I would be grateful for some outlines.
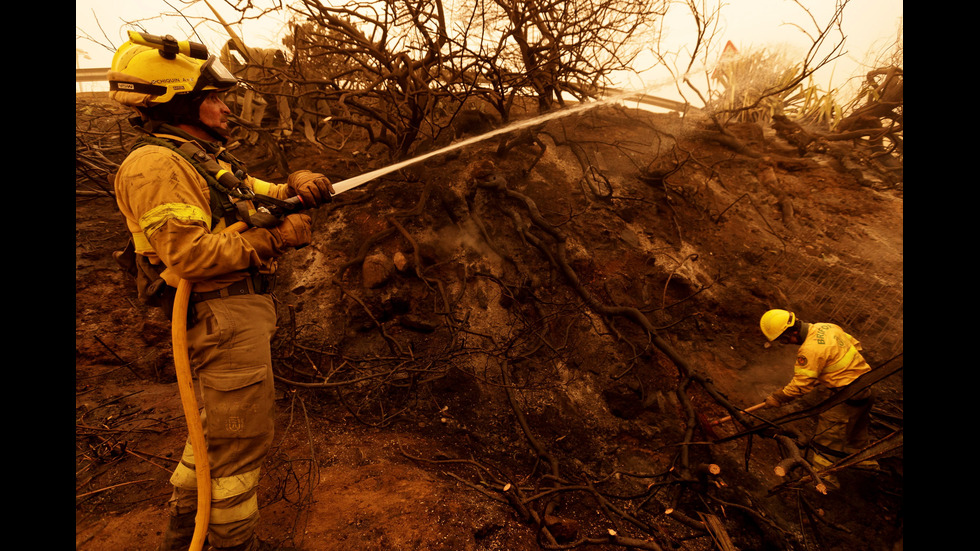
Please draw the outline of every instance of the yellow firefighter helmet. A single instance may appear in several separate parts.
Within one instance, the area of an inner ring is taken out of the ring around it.
[[[760,327],[767,340],[771,342],[778,338],[785,330],[793,326],[796,320],[795,314],[786,310],[780,309],[772,309],[764,313],[760,321]]]
[[[238,81],[221,63],[214,55],[209,55],[205,45],[187,41],[179,41],[169,35],[162,37],[129,30],[129,40],[117,50],[107,76],[110,84],[110,98],[130,107],[148,107],[170,102],[176,95],[202,91],[224,91],[235,87]]]

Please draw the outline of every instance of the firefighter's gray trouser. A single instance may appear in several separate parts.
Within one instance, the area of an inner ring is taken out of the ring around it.
[[[250,294],[203,301],[195,304],[192,320],[187,331],[190,365],[199,384],[199,401],[210,466],[212,500],[208,540],[214,547],[228,547],[248,541],[254,533],[259,517],[257,494],[260,467],[271,445],[274,431],[274,385],[271,363],[270,341],[275,330],[276,318],[274,303],[269,295]],[[174,489],[170,502],[171,515],[181,515],[197,510],[197,484],[193,451],[188,441],[180,462],[171,479]]]
[[[813,459],[820,466],[825,467],[840,459],[863,449],[869,445],[870,412],[875,398],[872,388],[866,388],[853,397],[821,413],[818,418],[813,441],[816,453]]]

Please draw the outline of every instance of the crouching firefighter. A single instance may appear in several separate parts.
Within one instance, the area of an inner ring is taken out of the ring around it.
[[[820,387],[833,391],[843,389],[872,369],[863,357],[861,343],[834,323],[808,323],[801,320],[792,312],[781,309],[773,309],[764,313],[760,321],[761,330],[768,342],[799,346],[792,380],[782,388],[770,394],[765,402],[768,407],[780,407]],[[869,440],[870,412],[875,398],[873,387],[868,386],[841,403],[819,414],[814,436],[811,441],[812,453],[810,460],[819,468],[829,467],[835,462],[868,446]],[[872,459],[859,463],[860,467],[875,469],[878,463]],[[825,474],[826,481],[836,485],[836,479]]]
[[[311,239],[311,218],[291,207],[313,208],[330,200],[334,188],[323,175],[304,170],[289,174],[287,184],[270,183],[247,175],[246,167],[225,149],[229,131],[227,115],[231,114],[221,95],[237,86],[237,81],[203,45],[130,31],[130,40],[116,51],[108,76],[111,98],[137,111],[131,122],[140,135],[115,177],[114,185],[118,207],[132,236],[128,258],[134,269],[140,298],[171,312],[175,290],[181,280],[191,282],[186,339],[190,366],[198,382],[203,409],[201,417],[211,475],[211,502],[207,541],[209,549],[247,551],[271,548],[255,536],[258,519],[257,488],[261,466],[272,443],[274,427],[274,394],[270,342],[276,327],[276,311],[270,294],[278,257],[289,250],[307,245]],[[197,504],[197,483],[193,450],[189,441],[171,478],[170,517],[161,550],[187,549],[194,533]],[[248,221],[249,227],[241,232],[221,232],[236,221]]]

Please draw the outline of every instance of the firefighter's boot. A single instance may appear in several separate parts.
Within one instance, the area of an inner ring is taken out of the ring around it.
[[[196,516],[196,512],[171,515],[164,535],[164,540],[158,548],[158,551],[186,551],[192,542],[195,529]]]
[[[245,543],[231,547],[221,548],[210,546],[207,551],[300,551],[296,548],[283,545],[278,545],[267,542],[253,536],[250,540]]]

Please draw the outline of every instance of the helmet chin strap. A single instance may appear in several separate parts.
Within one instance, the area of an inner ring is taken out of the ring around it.
[[[230,135],[227,133],[206,125],[202,122],[198,121],[194,126],[204,131],[209,135],[215,138],[215,139],[223,144],[226,144],[228,140]]]

